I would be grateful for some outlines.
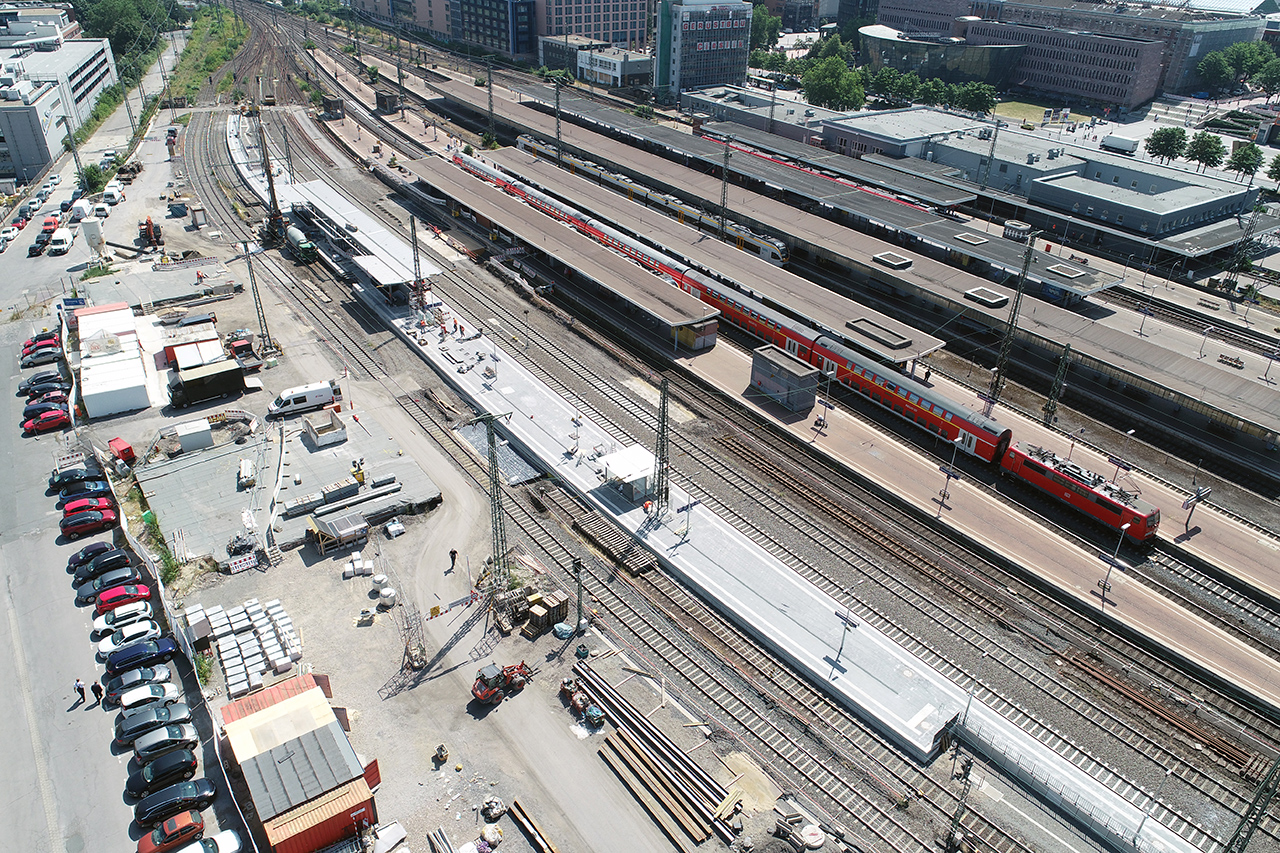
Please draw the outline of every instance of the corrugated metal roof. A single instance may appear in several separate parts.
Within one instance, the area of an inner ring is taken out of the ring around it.
[[[278,816],[263,822],[268,841],[273,847],[285,840],[308,830],[341,813],[349,813],[372,798],[372,792],[363,778],[359,778],[341,787]]]
[[[276,704],[283,700],[303,693],[318,686],[311,674],[303,674],[278,683],[271,687],[230,703],[220,710],[224,724],[240,719]]]
[[[256,810],[261,819],[266,821],[336,788],[363,775],[363,768],[339,723],[335,720],[329,725],[304,734],[241,763],[241,767]]]

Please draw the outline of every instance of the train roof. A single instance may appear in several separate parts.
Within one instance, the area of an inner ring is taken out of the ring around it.
[[[1149,514],[1158,508],[1142,499],[1139,493],[1124,488],[1113,482],[1107,480],[1105,476],[1084,468],[1076,463],[1061,457],[1052,451],[1036,445],[1027,444],[1024,450],[1020,443],[1015,443],[1015,447],[1033,459],[1087,486],[1095,491],[1144,515]]]

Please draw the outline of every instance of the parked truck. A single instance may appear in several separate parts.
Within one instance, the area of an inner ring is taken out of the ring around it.
[[[315,246],[300,228],[290,225],[286,231],[286,238],[296,258],[302,263],[309,263],[316,260],[318,254]]]
[[[1109,134],[1100,141],[1100,147],[1104,150],[1110,151],[1127,155],[1132,155],[1137,152],[1140,145],[1140,140],[1115,134]]]
[[[237,337],[228,341],[227,346],[228,353],[240,366],[245,373],[251,373],[260,370],[263,365],[263,361],[254,351],[251,337]]]
[[[193,404],[241,393],[246,389],[243,370],[237,362],[228,360],[176,372],[170,380],[169,387],[171,404],[177,408],[185,408]]]

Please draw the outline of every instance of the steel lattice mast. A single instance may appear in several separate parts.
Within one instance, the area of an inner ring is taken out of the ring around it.
[[[669,380],[663,377],[660,388],[660,401],[656,443],[654,457],[654,478],[653,485],[654,517],[661,517],[669,505],[669,472],[670,474],[668,417],[669,411]]]
[[[1009,359],[1016,336],[1018,319],[1027,277],[1034,253],[1034,244],[1040,233],[1036,231],[1029,235],[1022,268],[1019,275],[1006,330],[1001,346],[983,411],[984,416],[990,417],[999,401],[1005,382]]]
[[[411,239],[413,263],[413,280],[410,298],[410,308],[418,313],[420,325],[425,325],[425,313],[427,301],[426,296],[427,291],[426,283],[421,274],[419,247],[416,232],[416,218],[411,215],[410,220]]]
[[[507,543],[503,502],[503,482],[497,458],[497,439],[494,423],[499,419],[509,417],[509,414],[495,415],[486,413],[476,417],[470,423],[484,423],[486,427],[488,450],[488,473],[491,519],[492,560],[490,572],[489,604],[496,608],[498,595],[505,591],[509,583],[510,575],[507,560]]]

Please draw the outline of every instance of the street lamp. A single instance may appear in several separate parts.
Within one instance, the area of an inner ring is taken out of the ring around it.
[[[1113,555],[1110,561],[1106,575],[1098,584],[1101,591],[1101,608],[1105,614],[1105,599],[1107,591],[1110,589],[1109,578],[1112,571],[1118,561],[1118,553],[1123,542],[1125,534],[1131,525],[1131,523],[1126,523],[1120,527],[1120,535]]]
[[[1150,297],[1148,297],[1147,304],[1138,307],[1139,312],[1141,316],[1140,326],[1136,333],[1139,337],[1145,337],[1144,329],[1145,327],[1145,321],[1151,313],[1150,302]]]
[[[1198,358],[1203,358],[1204,354],[1204,348],[1207,341],[1207,337],[1213,330],[1213,326],[1206,326],[1203,333],[1202,342]]]
[[[1074,450],[1074,446],[1078,437],[1083,435],[1086,431],[1086,428],[1082,427],[1077,430],[1072,432],[1070,436],[1071,443],[1067,460],[1070,461]]]
[[[1131,429],[1126,432],[1127,439],[1122,448],[1122,453],[1112,460],[1116,464],[1116,469],[1113,475],[1113,484],[1118,478],[1118,473],[1121,467],[1125,466],[1126,472],[1131,469],[1124,460],[1128,445],[1136,431],[1136,429]]]
[[[1154,807],[1158,802],[1163,788],[1173,773],[1173,769],[1171,768],[1166,770],[1165,776],[1161,781],[1154,795],[1148,804],[1143,817],[1135,833],[1135,846],[1138,837],[1141,833]]]
[[[1266,370],[1261,378],[1266,384],[1274,384],[1275,381],[1269,379],[1269,372],[1276,359],[1280,358],[1280,350],[1275,351],[1275,352],[1267,354],[1268,362]]]
[[[936,518],[940,518],[941,512],[944,507],[949,496],[949,484],[952,479],[961,480],[961,475],[955,470],[955,462],[960,444],[959,436],[953,442],[953,456],[950,465],[940,465],[939,469],[945,476],[944,487],[939,493],[940,498],[938,510]]]

